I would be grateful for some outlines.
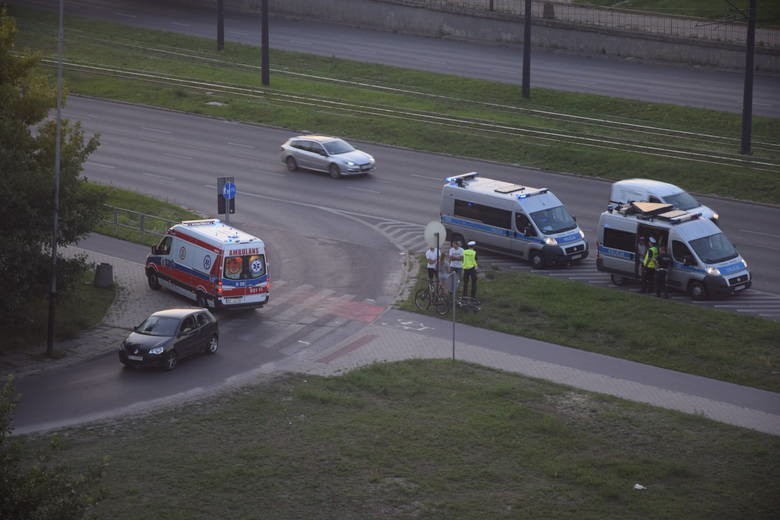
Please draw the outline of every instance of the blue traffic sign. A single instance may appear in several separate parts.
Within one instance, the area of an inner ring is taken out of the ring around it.
[[[230,200],[235,198],[236,192],[236,187],[235,183],[231,182],[225,182],[223,189],[223,195],[225,199]]]

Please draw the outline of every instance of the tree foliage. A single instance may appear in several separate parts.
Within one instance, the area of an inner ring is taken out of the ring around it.
[[[0,483],[0,519],[61,520],[82,519],[103,496],[98,485],[107,462],[88,467],[83,473],[75,472],[69,467],[54,465],[53,460],[59,445],[59,437],[52,437],[49,449],[44,453],[32,453],[22,439],[12,436],[11,416],[16,402],[12,383],[9,379],[0,390]]]
[[[3,246],[0,251],[0,323],[15,322],[26,302],[41,298],[46,294],[51,262],[51,239],[53,229],[56,122],[50,113],[56,106],[56,89],[48,77],[36,71],[42,57],[38,54],[22,54],[14,51],[17,29],[14,21],[3,8],[0,12],[0,234],[3,238]],[[91,230],[99,218],[104,195],[90,187],[80,175],[84,162],[98,146],[98,137],[94,136],[86,140],[80,124],[62,120],[61,132],[60,195],[57,245],[61,246],[72,244]],[[58,289],[66,288],[71,279],[58,277]]]

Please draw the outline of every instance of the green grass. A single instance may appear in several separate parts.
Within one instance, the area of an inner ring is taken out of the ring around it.
[[[618,519],[773,519],[780,506],[775,486],[780,479],[780,438],[687,415],[580,391],[460,362],[417,360],[375,365],[330,378],[294,374],[178,408],[63,431],[59,461],[78,469],[110,457],[103,485],[108,496],[93,512],[97,518],[136,519],[142,510],[167,519],[260,518],[370,519],[374,518],[471,519],[493,518]],[[32,448],[44,448],[47,438],[31,437]],[[633,490],[637,482],[648,489]]]
[[[57,340],[65,340],[78,337],[80,333],[99,324],[115,298],[116,287],[100,288],[94,286],[95,269],[91,267],[83,273],[80,284],[76,284],[72,290],[59,293],[55,313],[55,332]],[[47,297],[33,296],[23,313],[25,320],[17,320],[16,325],[5,331],[4,337],[0,349],[0,354],[22,348],[43,354],[48,332],[49,306]]]
[[[780,150],[777,139],[780,134],[780,119],[754,117],[752,157],[738,155],[742,117],[734,114],[539,89],[533,89],[531,100],[523,100],[518,86],[272,50],[272,88],[261,87],[256,47],[232,44],[219,54],[210,40],[69,17],[66,21],[67,61],[253,89],[245,95],[225,93],[215,86],[204,90],[185,85],[135,80],[66,69],[66,80],[71,92],[170,108],[178,110],[305,131],[329,133],[427,151],[439,152],[612,179],[640,176],[670,181],[696,193],[713,194],[771,203],[780,203]],[[52,13],[12,7],[20,27],[18,49],[39,49],[47,56],[55,56],[55,18]],[[625,141],[635,145],[692,150],[699,155],[685,159],[622,149]],[[418,121],[419,113],[469,120],[470,124],[447,124]],[[621,125],[639,125],[707,134],[693,138]],[[403,118],[376,115],[379,109],[403,110],[416,115]],[[476,122],[534,130],[534,134],[476,126]],[[563,133],[592,141],[560,141],[548,135]],[[289,95],[320,99],[315,105],[292,102]],[[579,120],[572,116],[610,120],[605,124]],[[357,111],[334,106],[333,102],[341,102]],[[712,153],[723,157],[714,161],[706,157]],[[220,101],[223,106],[207,106],[207,102]],[[605,140],[614,144],[596,143]]]
[[[755,317],[741,316],[732,312],[702,308],[645,295],[589,286],[580,282],[554,279],[530,274],[487,271],[485,279],[479,282],[479,298],[483,301],[482,311],[477,313],[456,312],[457,321],[474,326],[532,338],[588,351],[744,385],[780,392],[780,323]],[[416,286],[410,293],[409,299],[400,304],[401,309],[418,312],[413,300],[414,292],[428,283],[422,260]]]
[[[92,184],[93,189],[99,189],[107,193],[107,205],[112,207],[106,209],[105,220],[96,228],[95,232],[138,243],[149,245],[157,244],[170,225],[183,221],[204,218],[200,214],[165,201],[125,190],[96,185]],[[128,210],[114,212],[113,208]],[[143,232],[141,232],[141,219],[143,219]]]

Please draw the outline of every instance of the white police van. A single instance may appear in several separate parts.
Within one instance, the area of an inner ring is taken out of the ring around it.
[[[610,194],[610,203],[617,204],[623,204],[633,202],[651,202],[671,204],[678,209],[700,214],[705,218],[709,219],[718,224],[719,214],[707,206],[700,203],[696,198],[676,185],[656,180],[637,178],[620,180],[612,184]]]
[[[546,188],[536,188],[480,177],[476,171],[447,178],[442,190],[441,199],[440,219],[446,230],[448,239],[465,243],[465,239],[476,241],[480,246],[526,259],[535,267],[567,264],[588,257],[588,245],[584,238],[584,234],[558,198]]]
[[[628,204],[612,205],[599,218],[596,262],[598,270],[611,273],[613,282],[618,285],[640,277],[640,264],[639,237],[655,238],[658,246],[666,246],[673,259],[673,264],[667,275],[667,284],[672,288],[689,293],[695,300],[732,294],[750,288],[752,280],[746,263],[729,240],[713,222],[696,213],[676,209],[670,204],[643,202],[633,202]]]

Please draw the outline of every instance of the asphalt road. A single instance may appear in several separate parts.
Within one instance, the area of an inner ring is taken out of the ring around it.
[[[332,180],[326,175],[303,172],[288,173],[279,159],[279,145],[290,135],[289,131],[71,96],[65,111],[66,117],[82,121],[87,131],[101,134],[101,145],[85,166],[84,175],[90,179],[156,196],[163,195],[174,203],[213,215],[216,211],[216,178],[234,175],[239,191],[234,223],[261,236],[274,236],[270,243],[302,245],[284,256],[283,269],[304,266],[302,283],[319,284],[323,276],[331,276],[361,298],[384,298],[381,304],[390,301],[382,292],[381,275],[363,279],[353,268],[349,274],[331,266],[350,251],[343,245],[335,254],[322,247],[343,244],[371,248],[382,247],[388,240],[404,249],[422,247],[420,227],[438,218],[440,189],[445,176],[476,170],[483,176],[550,188],[564,201],[594,246],[598,217],[607,203],[610,182],[540,171],[514,166],[411,151],[367,143],[356,143],[378,159],[378,171],[373,176]],[[747,259],[755,280],[753,288],[780,296],[780,275],[775,267],[780,248],[780,208],[707,197],[700,200],[720,213],[722,228]],[[313,253],[330,258],[327,262],[298,265],[298,261]],[[376,232],[370,236],[363,233],[366,225]],[[377,265],[374,260],[364,265]]]
[[[480,44],[447,39],[430,38],[310,21],[274,17],[272,12],[269,31],[270,47],[365,62],[485,79],[521,85],[522,53],[521,47]],[[742,109],[744,78],[743,72],[635,62],[631,60],[576,56],[534,49],[531,60],[531,87],[545,88],[740,113]],[[216,11],[147,0],[113,2],[105,0],[68,0],[65,13],[116,22],[128,25],[188,34],[216,39]],[[780,118],[780,74],[756,73],[754,77],[753,114]],[[256,15],[225,13],[225,37],[227,41],[258,45],[260,19]],[[11,0],[15,3],[55,9],[58,0]]]

